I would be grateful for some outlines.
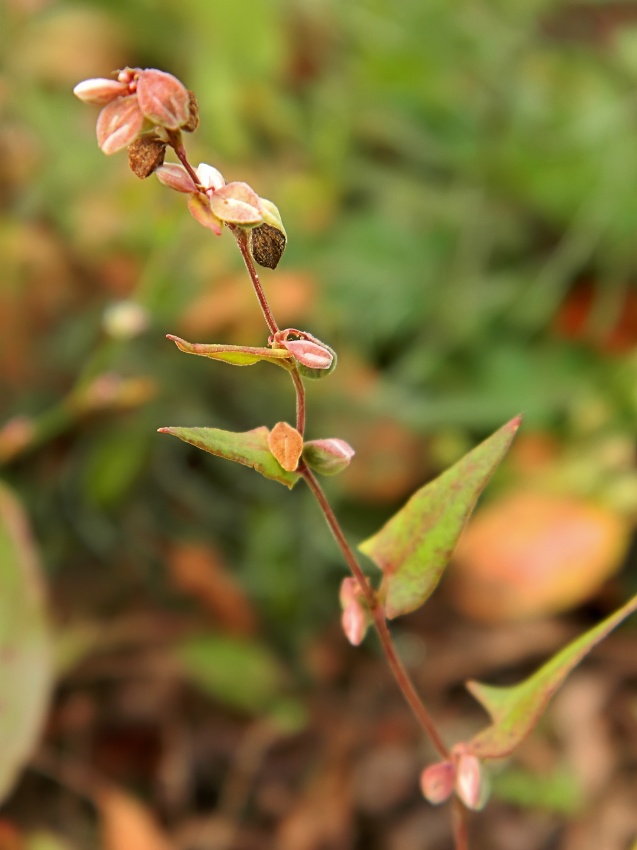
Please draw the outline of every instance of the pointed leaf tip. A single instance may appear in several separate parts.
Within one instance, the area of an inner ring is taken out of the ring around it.
[[[437,585],[448,562],[454,547],[479,495],[509,448],[520,423],[520,417],[515,417],[436,479],[417,491],[400,511],[392,517],[378,533],[360,544],[359,549],[374,561],[384,574],[382,586],[386,594],[386,612],[389,619],[415,610],[426,601]]]
[[[238,366],[248,366],[263,361],[273,363],[284,368],[291,359],[290,353],[283,349],[275,349],[263,347],[253,347],[216,344],[190,343],[172,334],[167,334],[166,337],[175,343],[182,352],[200,356]]]
[[[466,687],[491,716],[493,723],[473,738],[467,745],[467,750],[481,758],[501,758],[510,754],[535,727],[553,694],[571,671],[595,645],[604,638],[629,615],[637,611],[637,594],[620,609],[564,648],[532,675],[521,683],[510,687],[494,687],[474,681],[467,682]]]

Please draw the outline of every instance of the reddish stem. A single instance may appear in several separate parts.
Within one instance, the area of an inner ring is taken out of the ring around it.
[[[195,185],[199,191],[203,192],[199,178],[196,172],[190,164],[188,160],[186,150],[182,140],[181,134],[178,130],[174,131],[166,130],[169,139],[169,143],[180,161],[189,174]]]
[[[370,583],[360,567],[333,511],[317,480],[309,468],[303,464],[298,469],[316,499],[350,569],[363,592],[367,604],[373,616],[376,629],[389,666],[400,689],[420,724],[442,757],[446,759],[450,758],[450,754],[437,730],[433,720],[424,706],[409,675],[395,649],[386,621],[384,609]]]
[[[456,798],[453,799],[453,823],[454,845],[454,850],[469,850],[468,826],[467,821],[467,813],[460,801]]]
[[[305,388],[297,367],[293,365],[289,372],[295,388],[296,398],[296,429],[303,437],[305,429],[306,410],[305,395]]]
[[[248,246],[247,236],[245,230],[238,228],[233,228],[233,232],[252,282],[253,287],[269,330],[273,334],[277,333],[279,329],[270,308],[252,259]]]

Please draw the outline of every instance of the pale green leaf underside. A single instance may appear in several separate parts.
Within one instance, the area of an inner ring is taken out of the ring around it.
[[[0,483],[0,801],[7,797],[36,744],[46,713],[53,678],[52,645],[46,620],[41,573],[36,550],[31,539],[26,518],[18,500],[4,484]]]
[[[250,366],[262,361],[273,363],[285,368],[292,358],[291,354],[286,349],[274,349],[262,347],[251,347],[216,344],[190,343],[176,336],[170,334],[166,337],[172,340],[181,351],[238,366]]]
[[[482,490],[507,451],[520,424],[520,417],[516,417],[465,456],[451,468],[415,493],[401,510],[391,518],[379,532],[359,545],[359,549],[374,561],[384,574],[383,584],[387,616],[391,618],[413,611],[424,603],[436,587],[448,562],[459,536]]]
[[[245,432],[233,432],[220,429],[204,427],[168,427],[159,429],[160,433],[168,433],[209,453],[251,467],[266,477],[292,488],[299,478],[299,473],[285,471],[272,454],[268,445],[268,430],[264,425],[253,430]]]
[[[467,683],[467,688],[491,716],[493,723],[473,738],[468,746],[476,756],[484,758],[499,758],[508,755],[533,730],[551,697],[569,673],[591,649],[612,631],[626,617],[637,610],[637,595],[623,607],[560,651],[528,679],[512,687],[494,687],[471,681]]]

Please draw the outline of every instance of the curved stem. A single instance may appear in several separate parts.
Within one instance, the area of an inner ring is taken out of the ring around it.
[[[246,232],[239,228],[233,228],[233,232],[252,282],[253,287],[261,308],[264,317],[270,331],[273,334],[277,333],[279,329],[273,315],[266,297],[249,251]]]
[[[420,724],[442,757],[449,758],[450,754],[433,721],[416,690],[412,681],[397,653],[387,626],[384,609],[375,592],[361,568],[320,485],[309,468],[303,464],[298,469],[316,499],[350,569],[364,594],[365,600],[373,616],[374,624],[390,669],[401,691]]]

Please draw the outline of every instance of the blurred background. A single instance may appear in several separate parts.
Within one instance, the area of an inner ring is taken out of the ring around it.
[[[345,568],[309,493],[283,487],[155,432],[166,425],[206,425],[243,431],[294,417],[294,397],[286,375],[263,364],[240,370],[179,354],[165,333],[200,342],[264,345],[267,332],[232,238],[214,238],[188,216],[183,197],[129,172],[125,155],[101,155],[93,134],[98,111],[70,94],[76,82],[126,66],[158,67],[177,75],[200,99],[201,129],[186,139],[191,162],[206,161],[280,206],[289,243],[279,270],[261,275],[280,325],[306,328],[338,350],[339,366],[330,379],[308,385],[308,438],[342,436],[358,451],[350,470],[325,485],[352,543],[370,535],[420,486],[519,411],[526,417],[517,443],[483,500],[441,589],[425,609],[393,624],[400,651],[450,742],[474,733],[486,719],[461,685],[466,678],[512,683],[637,591],[633,531],[637,510],[637,8],[633,3],[530,0],[246,0],[237,4],[192,0],[4,0],[0,10],[0,445],[4,537],[16,541],[4,575],[29,575],[11,591],[16,668],[0,657],[0,691],[19,693],[37,716],[32,679],[57,681],[41,743],[23,748],[33,760],[0,811],[1,850],[253,850],[443,850],[450,848],[448,813],[425,804],[418,793],[418,772],[433,758],[390,679],[373,637],[355,652],[340,634],[337,592]],[[471,822],[472,850],[629,850],[637,837],[637,633],[630,621],[573,674],[539,729],[508,764],[493,765],[494,801]],[[39,560],[48,596],[48,629],[31,598],[34,560]],[[12,742],[20,725],[0,720],[0,741]]]

